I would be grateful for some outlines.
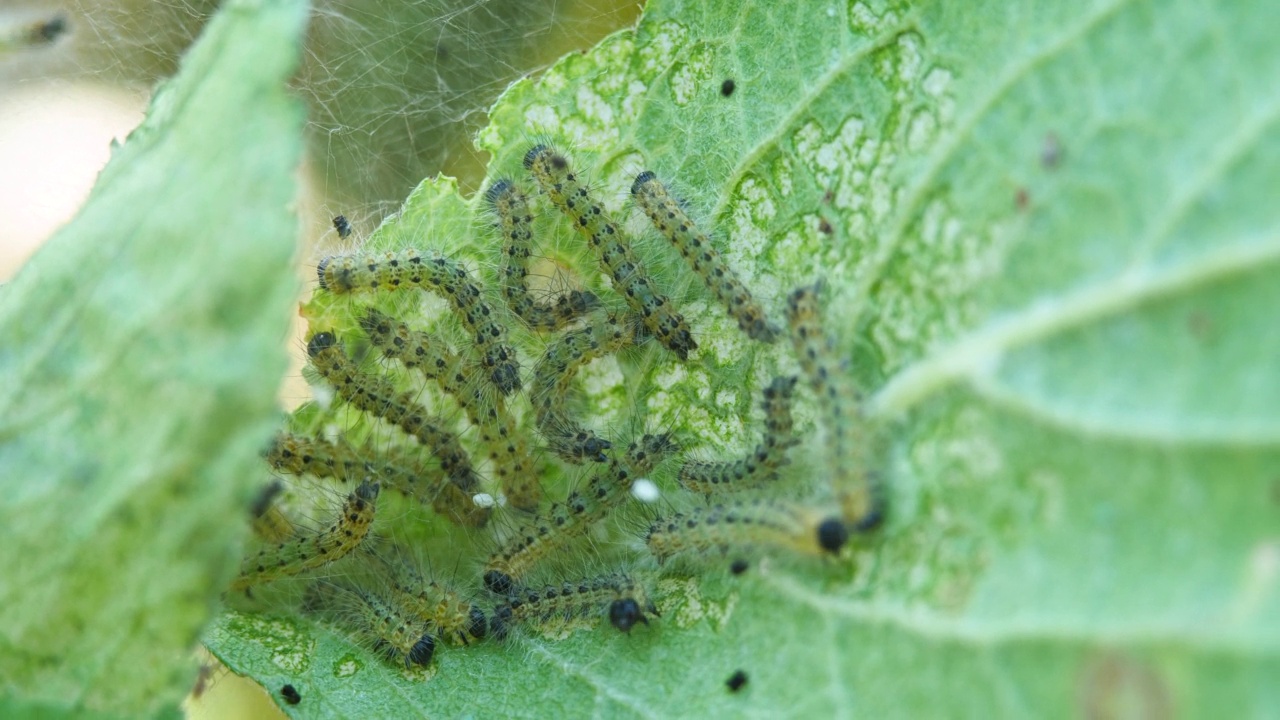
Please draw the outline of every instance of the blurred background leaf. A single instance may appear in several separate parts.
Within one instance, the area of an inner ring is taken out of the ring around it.
[[[6,540],[0,551],[0,675],[3,693],[14,712],[139,716],[175,711],[195,670],[189,652],[239,561],[246,503],[253,491],[261,447],[279,418],[275,397],[285,366],[284,340],[298,288],[291,271],[298,223],[292,212],[301,147],[302,108],[283,85],[296,65],[306,13],[302,2],[276,0],[230,3],[185,58],[178,77],[157,90],[148,119],[115,154],[80,214],[36,255],[0,295],[0,509]]]

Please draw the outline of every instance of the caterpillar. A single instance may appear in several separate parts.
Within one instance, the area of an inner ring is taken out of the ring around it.
[[[385,571],[389,591],[397,604],[409,614],[423,621],[435,636],[458,645],[467,645],[484,639],[488,633],[488,619],[479,607],[465,599],[456,591],[434,580],[428,580],[406,559],[402,549],[392,548],[389,555],[381,553],[375,554]]]
[[[611,443],[596,436],[594,432],[581,426],[571,415],[566,406],[566,399],[571,381],[581,367],[592,360],[614,353],[635,342],[638,323],[629,316],[608,313],[591,316],[586,327],[566,332],[555,340],[536,364],[530,392],[537,427],[555,453],[569,462],[580,463],[586,460],[604,462],[608,459],[604,452],[612,447]]]
[[[442,472],[427,467],[418,453],[410,452],[402,448],[390,447],[376,451],[368,447],[358,448],[341,439],[331,440],[281,431],[273,439],[265,455],[267,462],[276,472],[294,475],[309,474],[316,477],[336,479],[343,482],[373,478],[384,488],[395,490],[424,501],[432,501],[438,496],[447,478]]]
[[[515,350],[507,343],[505,331],[482,296],[479,288],[462,265],[442,256],[426,257],[417,249],[397,252],[329,256],[321,260],[317,269],[321,289],[337,294],[416,287],[437,293],[448,301],[470,336],[492,383],[504,395],[510,395],[522,387]]]
[[[613,280],[615,286],[634,312],[641,316],[645,325],[657,340],[684,362],[697,345],[682,315],[675,311],[672,301],[658,291],[649,278],[641,262],[632,250],[617,223],[610,218],[572,171],[566,158],[549,146],[539,145],[528,151],[523,164],[557,208],[572,220],[574,226],[596,252],[602,268]]]
[[[236,591],[319,568],[345,556],[361,545],[368,533],[375,514],[379,484],[365,481],[348,496],[337,518],[326,528],[318,532],[298,533],[286,540],[264,548],[246,560],[239,575],[231,584],[231,590]]]
[[[819,410],[826,432],[827,473],[845,521],[853,531],[861,533],[875,530],[884,519],[883,500],[860,450],[867,440],[856,433],[863,426],[857,394],[836,356],[834,339],[823,332],[818,299],[821,289],[821,284],[797,288],[788,297],[786,315],[794,348],[802,369],[818,401]]]
[[[453,397],[479,432],[481,440],[488,449],[494,472],[508,500],[514,507],[525,510],[536,510],[542,495],[524,437],[516,431],[515,422],[502,397],[469,386],[461,358],[441,340],[429,333],[413,329],[372,308],[368,308],[360,323],[370,341],[387,358],[400,363],[435,381],[443,391]]]
[[[623,459],[612,458],[605,469],[592,477],[586,488],[574,492],[563,502],[555,503],[543,513],[517,526],[508,539],[490,557],[484,568],[483,581],[488,589],[501,595],[509,593],[532,567],[571,539],[585,532],[590,525],[604,517],[608,510],[628,497],[634,479],[651,471],[664,459],[679,449],[675,442],[668,434],[644,435],[640,441],[631,443]]]
[[[526,193],[511,180],[498,180],[488,190],[485,197],[497,218],[503,241],[502,250],[502,264],[499,271],[501,294],[512,312],[534,330],[542,332],[558,330],[600,306],[599,300],[593,293],[574,290],[556,296],[552,303],[540,303],[531,296],[527,287],[528,262],[531,255],[533,219],[529,209]]]
[[[333,218],[332,223],[335,230],[338,234],[339,238],[345,240],[352,234],[353,230],[346,216],[340,214]]]
[[[356,585],[325,580],[316,582],[309,588],[304,607],[306,611],[326,617],[340,626],[353,632],[357,638],[372,645],[374,650],[389,660],[402,662],[407,669],[429,665],[434,655],[436,642],[425,623],[388,596]]]
[[[629,632],[638,623],[649,624],[646,615],[658,615],[657,610],[643,586],[631,576],[623,573],[609,573],[603,575],[537,588],[514,588],[507,595],[506,602],[495,608],[493,621],[496,637],[500,639],[507,636],[510,626],[518,624],[547,625],[579,618],[602,615],[607,616],[612,626],[623,632]]]
[[[747,546],[767,546],[780,547],[808,555],[837,554],[847,541],[849,533],[841,519],[814,508],[792,502],[756,499],[701,507],[660,518],[652,522],[645,536],[646,547],[660,563],[682,553],[726,553],[732,549]]]
[[[776,477],[777,469],[789,462],[787,451],[799,443],[799,439],[794,436],[791,412],[791,402],[797,377],[776,377],[764,391],[762,405],[766,414],[764,439],[745,458],[727,462],[687,461],[679,470],[678,481],[686,489],[708,495],[734,488],[756,484]]]
[[[338,395],[358,409],[398,426],[432,451],[451,482],[442,487],[438,496],[456,519],[463,524],[478,526],[487,522],[490,509],[477,506],[471,498],[479,488],[479,481],[467,453],[460,445],[455,435],[443,429],[413,397],[411,393],[397,391],[389,379],[359,371],[331,333],[319,332],[308,343],[308,353],[312,365],[334,388]]]
[[[696,225],[653,172],[645,171],[637,176],[631,188],[633,198],[658,231],[668,239],[745,333],[753,339],[766,343],[773,343],[780,333],[779,329],[768,321],[765,310],[720,256],[707,236]]]

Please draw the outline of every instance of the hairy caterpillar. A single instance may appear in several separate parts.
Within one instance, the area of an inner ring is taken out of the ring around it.
[[[653,172],[645,171],[636,176],[631,191],[636,203],[649,218],[653,224],[674,246],[748,336],[761,342],[770,343],[775,341],[780,331],[777,327],[768,322],[765,311],[715,249],[707,235],[701,232]]]
[[[511,180],[498,180],[486,192],[486,200],[495,213],[503,240],[502,251],[502,265],[499,271],[501,293],[509,308],[530,327],[537,331],[550,331],[560,329],[599,306],[599,299],[590,292],[572,290],[558,296],[550,303],[540,303],[531,296],[527,287],[528,261],[531,255],[533,219],[529,209],[526,193]]]
[[[463,368],[463,360],[440,339],[427,332],[411,329],[408,325],[394,320],[373,308],[368,308],[360,323],[370,341],[383,355],[421,373],[424,377],[434,380],[443,391],[453,397],[479,432],[482,441],[488,448],[494,472],[509,502],[519,509],[531,510],[537,507],[542,495],[524,437],[516,431],[514,420],[501,397],[470,386]]]
[[[440,490],[440,497],[458,521],[471,525],[482,525],[488,520],[489,508],[478,507],[470,498],[479,490],[479,479],[471,464],[470,458],[453,433],[444,430],[413,397],[411,393],[397,391],[389,379],[360,371],[345,353],[332,334],[323,332],[315,334],[307,345],[312,365],[334,388],[338,395],[358,409],[398,426],[432,451],[451,482],[452,489],[447,485]]]
[[[785,501],[763,500],[749,500],[697,508],[655,520],[646,532],[645,542],[651,553],[661,562],[681,553],[726,553],[731,549],[746,546],[775,546],[810,555],[837,554],[848,540],[848,532],[840,518],[808,506]]]
[[[609,573],[603,575],[536,588],[514,588],[507,595],[506,602],[494,609],[495,636],[501,638],[508,634],[510,626],[517,624],[543,625],[597,615],[607,615],[612,626],[623,632],[628,632],[638,623],[649,623],[646,614],[657,615],[657,610],[642,585],[629,575],[621,573]]]
[[[759,483],[776,477],[777,470],[788,462],[787,451],[799,443],[793,432],[791,403],[796,377],[778,377],[764,390],[762,405],[766,413],[765,432],[763,439],[747,457],[735,461],[717,462],[687,461],[681,468],[678,476],[681,486],[691,491],[710,494]]]
[[[353,632],[357,638],[370,644],[374,650],[390,660],[402,662],[406,668],[429,665],[434,655],[436,642],[424,621],[416,617],[393,599],[371,590],[350,584],[325,580],[314,583],[309,589],[305,607],[308,611],[320,615]]]
[[[264,457],[275,472],[295,475],[308,474],[316,477],[336,479],[343,482],[374,479],[384,488],[394,490],[428,502],[438,497],[447,478],[441,471],[426,466],[421,453],[395,447],[376,450],[370,447],[356,448],[341,438],[333,440],[282,432],[275,436]]]
[[[393,549],[390,556],[380,553],[376,555],[385,570],[390,594],[406,612],[424,622],[435,636],[455,644],[465,645],[482,640],[488,634],[488,619],[479,607],[465,599],[456,591],[434,580],[427,580],[404,556],[404,550]]]
[[[834,340],[822,330],[818,298],[821,285],[796,288],[788,298],[786,316],[796,354],[818,402],[826,432],[827,472],[845,522],[856,532],[865,532],[877,528],[883,520],[882,500],[860,450],[867,440],[854,433],[863,426],[857,394],[847,374],[837,359]]]
[[[555,150],[539,144],[526,153],[524,164],[555,206],[570,218],[578,232],[585,237],[598,256],[602,268],[613,280],[615,286],[634,312],[641,316],[646,328],[665,346],[683,361],[697,346],[683,317],[675,311],[673,302],[656,289],[616,222],[610,218],[572,171],[566,158]]]
[[[339,238],[345,240],[352,234],[353,230],[346,216],[340,214],[333,218],[332,223],[335,230],[338,234]]]
[[[317,532],[301,532],[286,540],[264,548],[246,560],[239,575],[231,584],[231,590],[237,591],[318,568],[340,559],[359,547],[367,535],[374,518],[379,485],[366,481],[354,490],[347,498],[337,518],[326,528]]]
[[[486,587],[497,594],[507,594],[532,567],[571,539],[585,532],[590,525],[604,517],[608,510],[626,498],[635,477],[648,473],[660,462],[679,449],[669,435],[647,435],[630,445],[623,459],[612,458],[605,469],[595,475],[584,489],[573,493],[563,502],[556,503],[530,520],[518,525],[507,540],[490,557],[484,568],[483,580]]]
[[[320,261],[317,271],[321,288],[335,294],[417,287],[437,293],[447,300],[472,339],[490,380],[503,395],[509,395],[521,388],[516,351],[506,342],[506,332],[482,297],[480,289],[463,266],[443,256],[425,257],[417,249],[398,252],[330,256]]]
[[[590,316],[586,327],[564,333],[551,344],[535,366],[530,395],[538,428],[555,453],[569,462],[580,463],[586,460],[604,462],[608,459],[604,452],[612,447],[611,443],[596,436],[594,432],[581,426],[568,412],[566,401],[570,383],[580,368],[591,360],[617,352],[635,342],[638,323],[631,317],[609,313]]]

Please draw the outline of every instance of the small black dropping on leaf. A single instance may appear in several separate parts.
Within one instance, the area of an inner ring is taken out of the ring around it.
[[[288,704],[293,705],[299,704],[302,698],[298,690],[291,684],[286,684],[281,688],[280,693],[283,698]]]
[[[735,559],[730,566],[730,572],[734,575],[740,575],[746,572],[749,568],[749,564],[746,560],[740,559]]]
[[[721,94],[725,97],[730,97],[735,92],[736,86],[736,82],[731,78],[724,80],[721,86]]]
[[[735,693],[741,690],[748,683],[748,677],[744,670],[737,670],[725,681],[729,691]]]

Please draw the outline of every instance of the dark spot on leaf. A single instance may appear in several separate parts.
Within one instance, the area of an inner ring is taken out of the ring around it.
[[[744,670],[736,670],[726,681],[726,685],[730,692],[736,693],[742,689],[748,682],[748,677]]]
[[[1080,673],[1078,687],[1079,716],[1092,720],[1109,720],[1113,718],[1134,718],[1140,720],[1154,720],[1173,717],[1172,697],[1168,685],[1157,669],[1142,660],[1113,651],[1108,651],[1087,661]]]

